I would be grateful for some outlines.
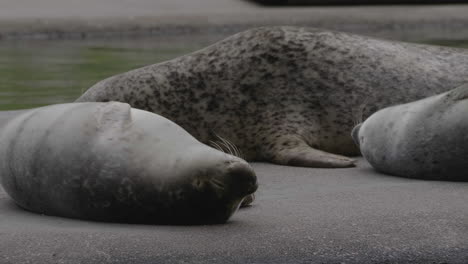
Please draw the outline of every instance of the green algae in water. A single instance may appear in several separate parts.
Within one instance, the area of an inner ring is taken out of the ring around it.
[[[118,40],[113,39],[94,41],[42,41],[0,42],[0,110],[8,110],[29,108],[52,104],[72,102],[81,95],[84,91],[97,82],[110,76],[133,69],[167,60],[195,51],[217,41],[215,37],[203,38],[194,37],[193,39],[140,39]],[[442,45],[463,48],[468,48],[468,41],[434,41],[427,44]]]
[[[87,89],[98,81],[113,75],[137,68],[171,59],[194,51],[207,46],[212,41],[204,40],[188,42],[175,40],[162,42],[150,39],[141,40],[115,41],[116,40],[88,41],[34,41],[23,43],[0,43],[0,110],[10,110],[37,107],[51,104],[72,102],[77,98]]]

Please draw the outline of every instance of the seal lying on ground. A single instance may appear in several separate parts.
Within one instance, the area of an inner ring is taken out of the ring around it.
[[[467,81],[468,55],[464,50],[395,42],[336,32],[292,27],[271,27],[254,29],[240,33],[194,53],[161,63],[144,67],[103,80],[86,91],[77,101],[119,101],[126,102],[135,107],[162,115],[178,124],[203,143],[215,142],[218,135],[234,144],[247,160],[267,161],[279,164],[312,167],[347,167],[353,165],[353,160],[340,155],[358,155],[359,151],[350,135],[352,127],[377,110],[391,105],[417,100],[446,91]]]
[[[451,91],[411,103],[389,107],[381,110],[372,115],[364,122],[353,129],[353,138],[360,147],[362,154],[376,170],[393,175],[416,178],[439,180],[447,180],[468,181],[468,84]]]
[[[31,110],[11,120],[2,130],[0,136],[0,167],[1,183],[6,191],[21,208],[40,213],[75,218],[106,221],[141,223],[192,224],[221,223],[227,221],[245,197],[253,193],[257,189],[256,175],[245,161],[200,143],[179,126],[164,118],[149,112],[130,108],[128,104],[112,102],[108,103],[80,103],[55,105]]]

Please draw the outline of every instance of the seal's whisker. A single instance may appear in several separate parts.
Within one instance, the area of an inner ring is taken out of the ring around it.
[[[233,143],[228,141],[228,143],[232,146],[234,151],[237,157],[238,156],[239,158],[239,150]]]
[[[221,141],[222,142],[217,142],[222,146],[223,152],[224,152],[230,155],[234,154],[232,152],[232,151],[226,143],[225,143]]]
[[[242,153],[240,149],[238,149],[240,148],[234,145],[236,149],[238,156],[238,157],[242,158]]]
[[[227,149],[228,149],[230,153],[228,153],[235,156],[239,156],[238,152],[236,152],[236,148],[232,143],[220,136],[216,134],[214,135],[217,137],[222,141],[223,145],[225,145]]]
[[[231,150],[230,146],[226,143],[226,140],[217,134],[215,132],[215,136],[222,142],[219,143],[221,143],[229,149],[230,152]]]
[[[222,149],[225,150],[227,153],[238,157],[244,159],[244,156],[241,150],[234,144],[230,141],[216,134],[214,135],[221,141],[218,143],[225,147]]]
[[[222,139],[223,141],[230,146],[231,146],[234,151],[235,155],[239,157],[240,155],[238,147],[234,144],[228,140],[223,138]]]
[[[222,152],[225,152],[225,150],[218,144],[214,141],[210,140],[209,142],[211,146],[212,146],[216,149]]]
[[[240,158],[245,160],[245,156],[243,152],[241,151],[243,150],[238,149],[239,153],[239,156]]]
[[[223,142],[222,144],[227,148],[228,152],[228,154],[233,155],[235,155],[234,150],[230,148],[231,147],[227,144]]]
[[[210,141],[210,144],[216,149],[224,153],[226,152],[224,148],[216,142],[214,141]]]
[[[208,143],[210,143],[208,145],[218,150],[219,150],[219,146],[216,146],[216,143],[211,140],[210,139]]]
[[[228,144],[233,148],[235,155],[235,156],[240,157],[240,152],[237,146],[231,142],[225,139],[225,140],[227,143]]]

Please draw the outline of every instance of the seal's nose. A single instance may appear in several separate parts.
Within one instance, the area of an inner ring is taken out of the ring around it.
[[[256,175],[252,168],[247,163],[243,162],[235,162],[229,166],[227,174],[231,182],[233,187],[233,191],[237,193],[242,196],[248,195],[253,193],[258,189],[257,179]]]
[[[355,144],[359,147],[360,147],[359,136],[359,131],[361,127],[362,123],[359,124],[353,128],[352,133],[351,131],[351,135]]]

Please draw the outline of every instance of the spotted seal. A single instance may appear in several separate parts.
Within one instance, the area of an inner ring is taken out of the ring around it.
[[[355,125],[377,110],[390,105],[412,101],[447,91],[447,87],[454,87],[467,81],[468,55],[464,50],[389,41],[350,34],[323,30],[291,27],[263,27],[239,33],[197,52],[114,76],[99,82],[87,90],[77,101],[119,101],[126,102],[135,107],[162,115],[177,123],[202,142],[216,141],[216,134],[227,139],[239,148],[247,160],[265,161],[286,165],[314,167],[344,167],[353,166],[354,160],[345,156],[359,155],[359,151],[349,134]]]
[[[364,122],[354,128],[352,134],[363,155],[376,170],[389,174],[406,177],[437,180],[447,180],[468,181],[468,99],[468,85],[464,85],[458,88],[448,92],[413,102],[383,109],[373,114]]]
[[[81,103],[54,105],[28,111],[13,119],[3,127],[0,136],[0,168],[1,182],[5,190],[20,207],[43,214],[102,221],[136,223],[193,224],[223,223],[234,213],[243,199],[256,190],[257,184],[255,173],[245,161],[200,143],[183,129],[169,120],[152,113],[132,108],[127,104],[115,102],[105,103]]]

